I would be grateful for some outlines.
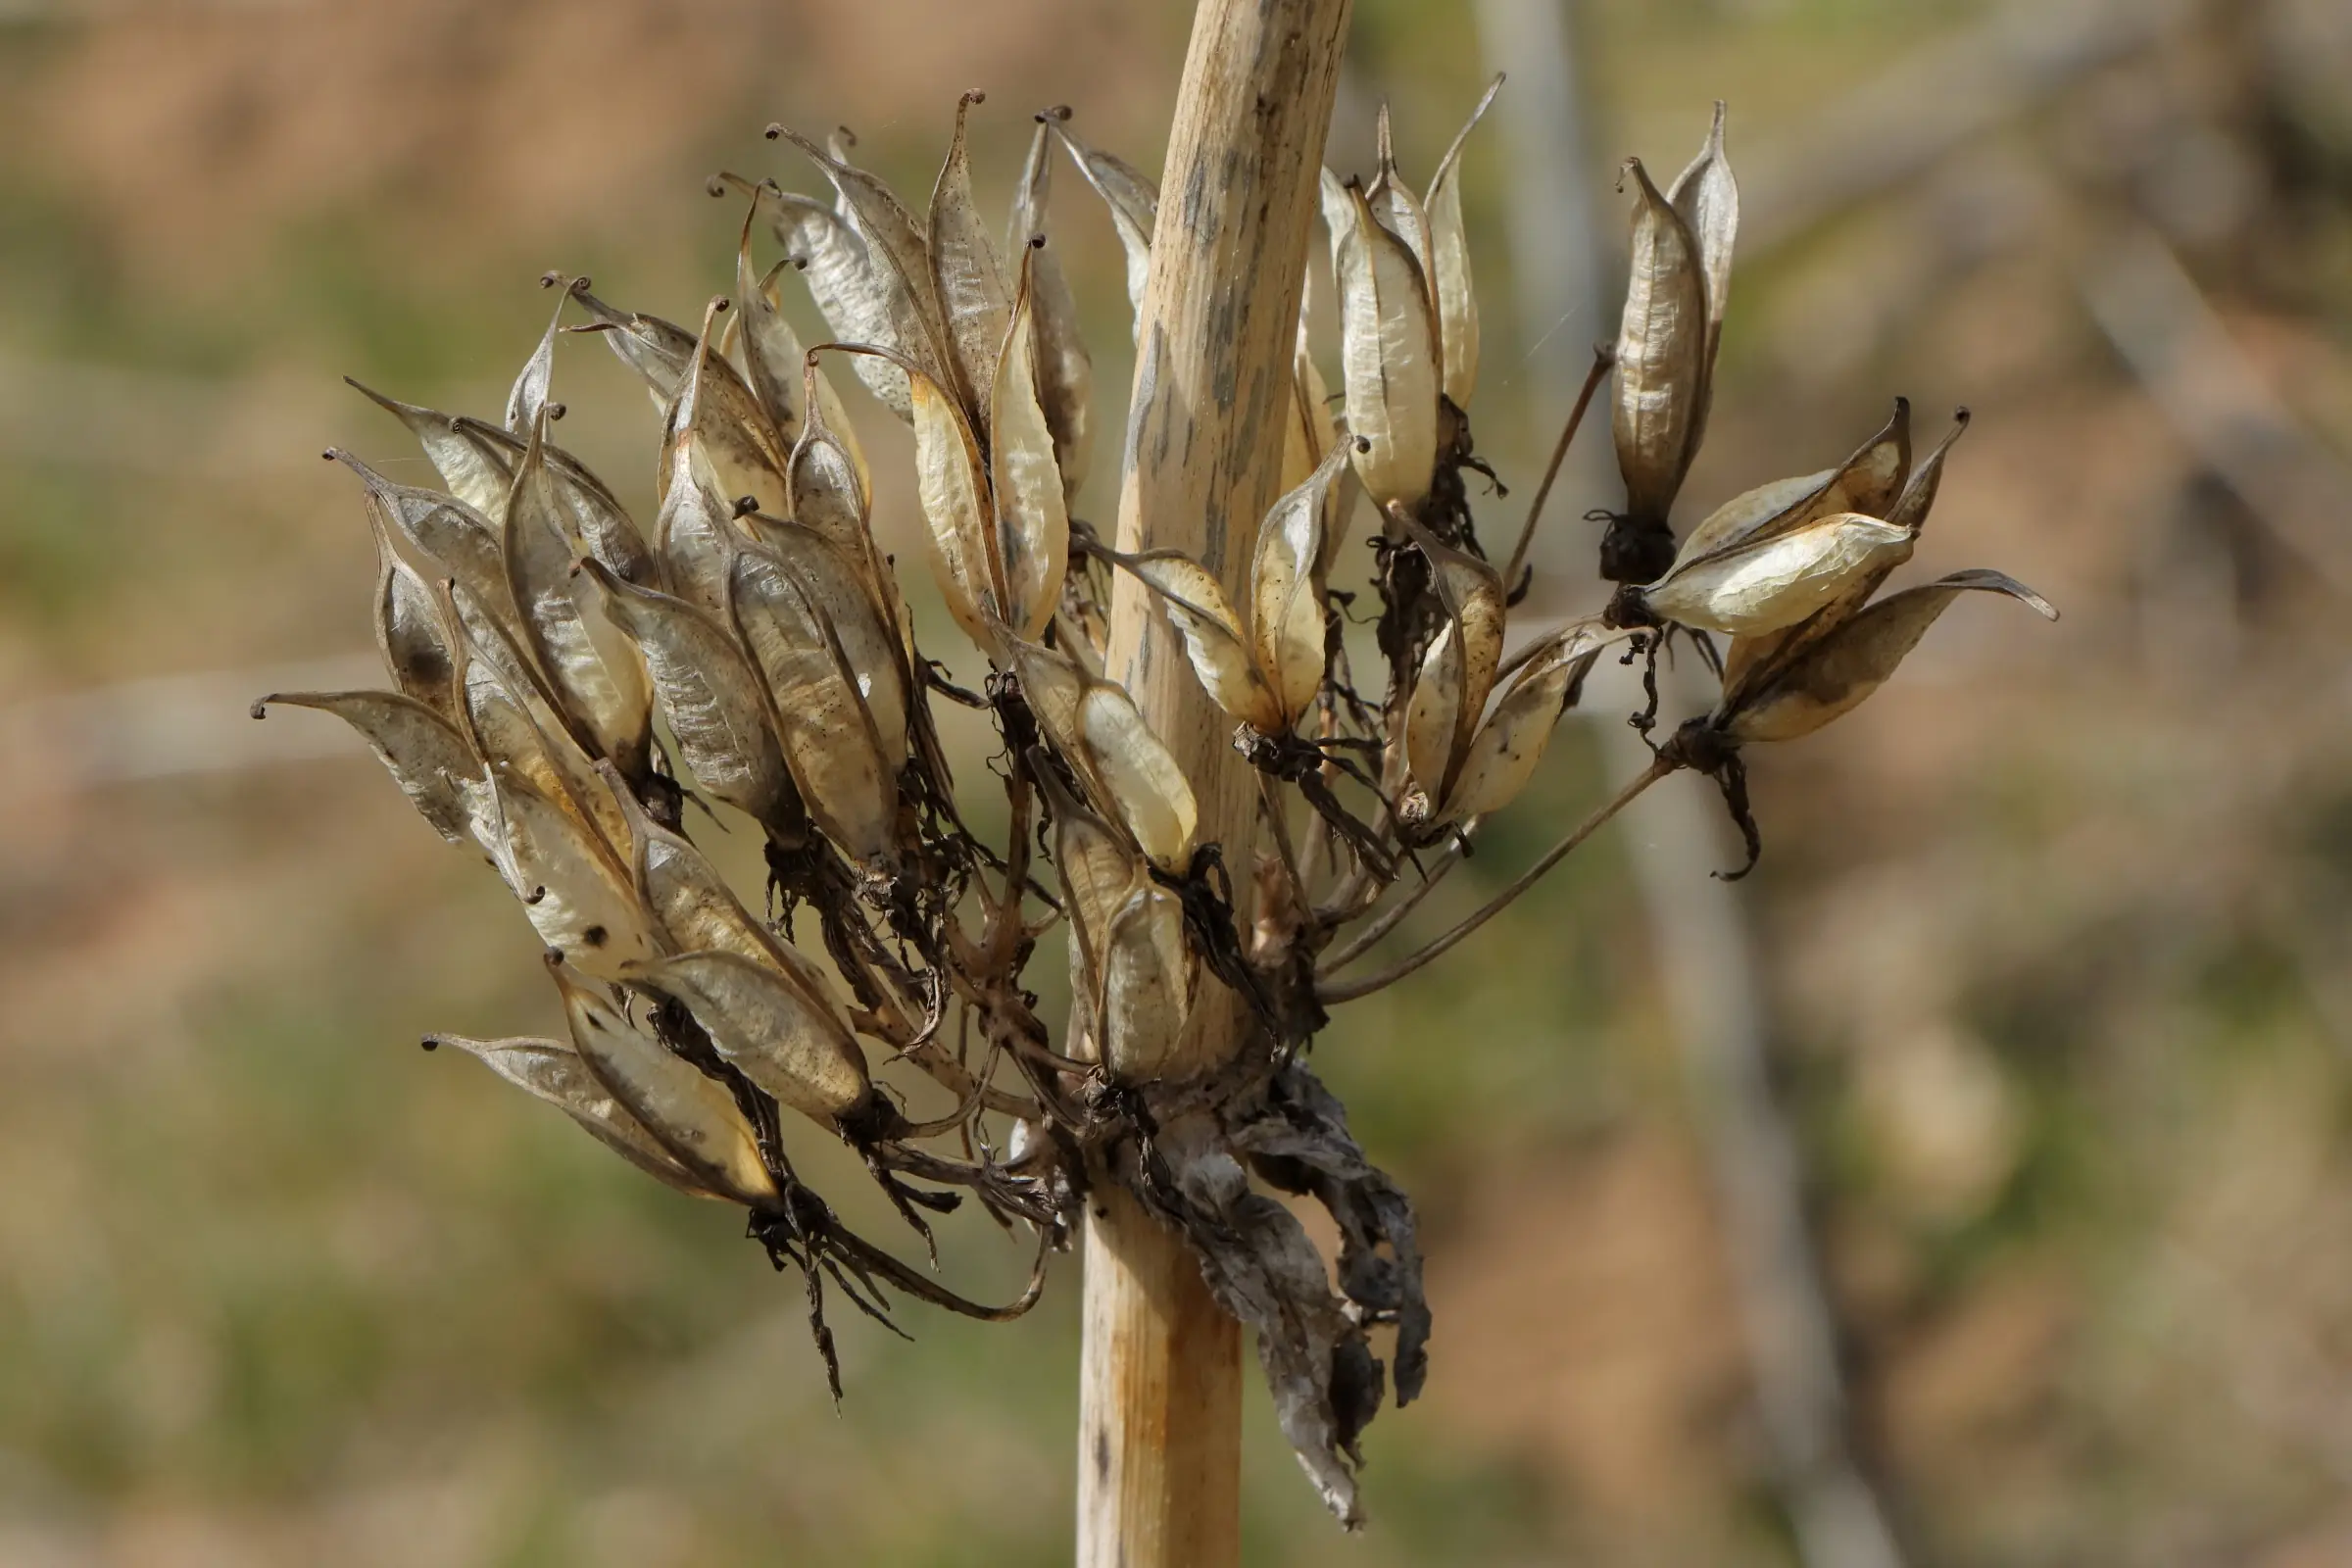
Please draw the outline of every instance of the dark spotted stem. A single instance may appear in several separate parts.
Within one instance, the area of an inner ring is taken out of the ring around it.
[[[1683,764],[1661,757],[1600,807],[1491,901],[1448,931],[1394,966],[1355,980],[1317,987],[1317,1000],[1328,1006],[1369,996],[1406,977],[1447,952],[1510,905],[1573,851],[1657,781],[1678,769]]]

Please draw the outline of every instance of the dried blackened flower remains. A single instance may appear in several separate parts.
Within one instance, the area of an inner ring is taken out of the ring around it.
[[[971,189],[962,101],[946,163],[920,216],[850,158],[855,142],[771,127],[823,175],[829,200],[723,174],[711,188],[745,202],[731,292],[709,302],[695,329],[612,306],[570,277],[497,423],[373,397],[419,440],[446,490],[397,485],[352,457],[380,560],[372,612],[392,689],[265,698],[335,713],[361,732],[431,826],[487,856],[544,943],[569,1039],[448,1040],[674,1188],[739,1204],[777,1266],[799,1270],[835,1389],[826,1286],[886,1322],[893,1291],[986,1318],[1027,1308],[1089,1183],[1118,1181],[1188,1239],[1220,1301],[1253,1327],[1285,1430],[1334,1512],[1354,1520],[1357,1439],[1390,1379],[1368,1335],[1390,1331],[1396,1398],[1419,1392],[1428,1330],[1410,1204],[1363,1155],[1303,1056],[1329,1006],[1375,991],[1451,947],[1656,778],[1686,766],[1716,776],[1744,817],[1740,749],[1817,729],[1874,691],[1954,596],[1986,588],[2048,607],[2000,573],[1966,572],[1871,602],[1924,524],[1950,440],[1914,466],[1905,411],[1838,469],[1763,486],[1723,506],[1676,547],[1667,514],[1703,433],[1739,207],[1720,118],[1697,161],[1662,195],[1635,163],[1634,271],[1615,362],[1614,433],[1628,497],[1601,543],[1603,573],[1623,585],[1604,613],[1511,644],[1510,611],[1541,495],[1506,569],[1489,564],[1469,508],[1480,326],[1462,216],[1462,151],[1492,89],[1418,195],[1398,172],[1384,110],[1372,180],[1324,178],[1342,375],[1335,401],[1300,330],[1279,498],[1233,584],[1177,554],[1113,552],[1069,510],[1092,459],[1092,367],[1049,232],[1049,184],[1057,147],[1109,209],[1140,303],[1157,202],[1148,179],[1071,134],[1066,109],[1039,115],[1001,252]],[[1671,631],[1728,636],[1721,703],[1672,735],[1655,762],[1469,921],[1379,974],[1342,977],[1524,788],[1604,647],[1650,654]],[[1261,781],[1263,847],[1202,843],[1192,784],[1104,663],[1107,582],[1121,570],[1147,584]],[[852,1230],[798,1175],[789,1151],[810,1125],[852,1148],[917,1236],[968,1199],[1039,1242],[1031,1287],[1006,1306],[973,1303]],[[870,527],[870,470],[831,373],[844,368],[911,431],[930,576],[990,671],[982,694],[956,689],[918,646],[894,568]],[[551,436],[559,345],[596,334],[643,380],[662,421],[650,531]],[[1004,793],[1005,833],[992,845],[968,826],[933,716],[939,700],[985,707],[1002,744],[985,777]],[[1359,503],[1369,500],[1380,693],[1356,687],[1335,571]],[[1255,1025],[1237,1059],[1201,1077],[1163,1075],[1188,1013],[1213,986],[1238,992]],[[733,889],[686,829],[688,800],[757,825],[768,887]],[[1066,921],[1077,985],[1058,1033],[1024,979],[1042,933]],[[1295,1218],[1260,1184],[1320,1200],[1343,1238],[1336,1280]],[[804,350],[781,288],[802,282],[833,339]],[[760,267],[762,225],[782,258]]]

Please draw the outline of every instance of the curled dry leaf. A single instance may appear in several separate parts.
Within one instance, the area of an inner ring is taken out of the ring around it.
[[[760,1208],[776,1202],[779,1195],[760,1152],[757,1135],[728,1091],[652,1038],[562,959],[550,954],[549,966],[562,994],[574,1050],[599,1082],[701,1185],[736,1201]]]
[[[990,468],[996,543],[1004,587],[1003,617],[1024,640],[1041,637],[1060,602],[1070,553],[1067,490],[1055,457],[1056,441],[1040,397],[1035,248],[1023,248],[1019,287],[989,395]]]
[[[764,964],[732,952],[707,950],[630,966],[628,980],[677,998],[704,1027],[721,1055],[779,1102],[830,1127],[864,1107],[872,1092],[862,1052],[834,1015],[810,1004],[790,979]]]
[[[450,1045],[479,1059],[501,1078],[564,1111],[581,1128],[643,1171],[691,1196],[719,1197],[693,1174],[615,1099],[571,1046],[554,1040],[524,1037],[481,1041],[444,1032],[424,1040],[427,1050]]]
[[[1359,187],[1341,186],[1326,170],[1324,208],[1332,229],[1333,266],[1340,292],[1344,395],[1349,431],[1359,442],[1354,455],[1356,471],[1376,505],[1414,507],[1428,494],[1436,465],[1439,385],[1433,320],[1419,265],[1405,243],[1376,220]]]
[[[689,770],[711,796],[748,813],[783,841],[798,839],[805,812],[785,765],[757,677],[728,630],[707,612],[679,599],[641,588],[613,577],[600,563],[586,561],[580,568],[603,593],[607,614],[635,640],[645,659],[655,690]]]
[[[1092,361],[1082,338],[1076,302],[1048,237],[1052,154],[1052,122],[1063,110],[1039,113],[1028,155],[1017,182],[1007,230],[1005,256],[1017,256],[1028,249],[1029,291],[1035,323],[1037,394],[1054,438],[1054,453],[1067,497],[1075,497],[1090,472],[1094,439]]]
[[[271,704],[313,709],[341,718],[364,738],[421,815],[447,842],[462,843],[471,840],[481,804],[477,799],[479,764],[461,731],[432,709],[411,697],[389,692],[349,691],[333,693],[301,692],[272,694],[254,703],[252,711],[258,719]]]

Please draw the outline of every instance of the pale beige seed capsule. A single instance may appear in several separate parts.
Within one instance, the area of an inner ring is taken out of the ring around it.
[[[1326,663],[1326,608],[1322,577],[1329,552],[1327,533],[1334,493],[1344,493],[1352,480],[1348,442],[1334,440],[1305,479],[1275,502],[1261,523],[1251,563],[1250,589],[1252,649],[1256,666],[1275,699],[1280,731],[1286,733],[1312,705],[1321,689]]]
[[[1443,370],[1442,391],[1458,409],[1467,409],[1476,383],[1480,349],[1479,320],[1462,209],[1460,160],[1467,138],[1493,103],[1505,77],[1497,74],[1446,152],[1424,201],[1429,226],[1429,271],[1438,319]]]
[[[762,276],[753,261],[752,235],[764,192],[755,189],[740,232],[736,266],[734,320],[741,334],[741,353],[747,380],[781,449],[787,452],[797,443],[804,428],[802,401],[807,367],[804,347],[783,309],[772,271]]]
[[[989,394],[991,443],[990,470],[996,540],[1004,589],[1002,616],[1025,640],[1042,636],[1059,603],[1070,555],[1066,485],[1055,459],[1055,438],[1039,396],[1034,249],[1023,249],[1019,286],[1001,353],[995,357],[996,378]]]
[[[812,528],[756,515],[749,518],[761,544],[784,564],[824,623],[872,721],[877,743],[889,770],[895,774],[907,761],[909,743],[907,694],[910,682],[904,640],[895,626],[877,609],[856,563]]]
[[[1048,236],[1053,126],[1067,111],[1041,113],[1016,189],[1006,238],[1005,256],[1015,256],[1025,248],[1036,251],[1028,262],[1037,349],[1038,396],[1054,438],[1054,452],[1067,497],[1076,497],[1089,472],[1094,445],[1092,362],[1083,340],[1076,303],[1051,244],[1035,244]]]
[[[591,977],[608,980],[620,978],[624,965],[653,956],[655,950],[644,909],[610,848],[575,817],[517,772],[493,770],[489,776],[512,887],[543,943]]]
[[[1389,107],[1384,100],[1376,119],[1376,166],[1374,178],[1364,192],[1366,205],[1378,223],[1399,239],[1410,252],[1432,305],[1430,317],[1433,362],[1443,367],[1444,355],[1442,319],[1435,309],[1431,223],[1420,199],[1401,178],[1394,156]]]
[[[1699,392],[1689,438],[1686,464],[1696,456],[1704,436],[1729,287],[1739,218],[1739,191],[1724,146],[1726,105],[1718,100],[1709,135],[1700,152],[1669,187],[1666,198],[1684,222],[1695,246],[1704,291],[1705,341]]]
[[[1428,494],[1436,463],[1439,383],[1433,321],[1425,282],[1409,247],[1376,220],[1359,188],[1342,188],[1343,205],[1326,190],[1325,212],[1331,221],[1334,269],[1340,291],[1345,400],[1349,430],[1360,442],[1354,455],[1356,472],[1377,505],[1414,507]]]
[[[508,443],[491,436],[491,428],[442,412],[394,400],[347,376],[345,382],[401,420],[414,434],[448,491],[495,522],[511,481],[513,456]]]
[[[438,712],[413,698],[390,692],[352,691],[332,693],[302,692],[270,694],[252,705],[256,718],[270,705],[300,706],[335,715],[361,734],[416,809],[447,842],[462,843],[472,837],[479,764],[462,733]]]
[[[812,1006],[788,978],[763,964],[733,953],[711,950],[633,965],[626,978],[677,998],[700,1022],[722,1056],[780,1103],[828,1126],[863,1107],[872,1092],[863,1055],[855,1040],[825,1010]]]
[[[981,450],[969,426],[947,390],[929,376],[908,368],[915,438],[918,494],[927,524],[926,536],[930,564],[953,617],[984,654],[998,647],[996,624],[1002,621],[1004,601]]]
[[[1100,1014],[1103,1025],[1105,1060],[1115,1078],[1128,1082],[1145,1082],[1163,1074],[1178,1043],[1192,1004],[1191,961],[1184,940],[1181,902],[1165,888],[1146,884],[1131,894],[1110,923],[1103,965],[1103,994]]]
[[[464,705],[464,729],[482,760],[511,765],[615,850],[625,843],[625,825],[593,761],[546,691],[539,672],[520,644],[466,591],[451,584],[443,605],[446,616],[459,630],[460,659],[456,673]]]
[[[1548,638],[1520,662],[1469,744],[1439,816],[1442,821],[1462,821],[1498,810],[1517,798],[1531,780],[1572,694],[1608,641],[1616,639],[1592,627],[1579,626]]]
[[[349,454],[336,449],[329,454],[359,474],[367,488],[367,504],[371,516],[433,580],[452,579],[476,596],[494,613],[511,620],[512,612],[497,530],[481,513],[451,496],[393,483]]]
[[[690,1196],[720,1198],[685,1166],[614,1098],[570,1045],[550,1039],[521,1037],[485,1041],[441,1032],[425,1040],[428,1049],[448,1045],[476,1057],[503,1079],[562,1110],[586,1132],[640,1169]]]
[[[581,565],[603,591],[609,615],[639,644],[661,705],[690,772],[712,797],[744,811],[775,832],[790,837],[797,833],[804,811],[785,765],[757,677],[727,627],[684,601],[619,581],[591,560]]]
[[[1189,867],[1198,820],[1197,803],[1185,775],[1156,734],[1149,727],[1126,690],[1103,681],[1090,684],[1078,706],[1078,730],[1093,770],[1144,855],[1164,870],[1179,874]]]
[[[1156,220],[1157,192],[1152,180],[1111,154],[1088,147],[1067,130],[1066,117],[1056,117],[1052,127],[1091,186],[1108,209],[1125,257],[1127,288],[1137,329],[1140,333],[1144,294],[1149,275],[1151,243]]]
[[[405,695],[424,704],[446,719],[455,719],[457,700],[452,629],[444,623],[431,588],[393,550],[381,525],[371,518],[371,529],[377,549],[378,574],[373,606],[376,639],[396,686]]]
[[[690,369],[696,334],[663,318],[621,310],[598,298],[580,281],[570,286],[573,297],[591,318],[588,326],[570,329],[598,333],[616,356],[639,375],[656,410],[667,412]]]
[[[1837,598],[1851,583],[1910,551],[1912,533],[1860,514],[1839,512],[1789,531],[1678,564],[1665,577],[1642,590],[1644,604],[1664,620],[1737,636],[1754,636],[1795,624]]]
[[[735,561],[730,608],[735,630],[766,684],[774,722],[793,780],[819,829],[854,861],[877,865],[893,860],[898,798],[893,766],[884,755],[875,722],[828,614],[783,559],[764,549],[750,546]]]
[[[1692,457],[1690,439],[1705,393],[1707,327],[1703,266],[1687,223],[1653,184],[1639,159],[1629,159],[1625,168],[1635,180],[1638,198],[1633,220],[1629,281],[1616,349],[1613,434],[1620,472],[1626,486],[1629,515],[1647,519],[1665,519]]]
[[[1208,697],[1229,716],[1265,734],[1278,734],[1286,727],[1275,696],[1253,662],[1250,644],[1236,613],[1216,578],[1199,564],[1177,556],[1153,556],[1136,559],[1132,569],[1153,589],[1184,643],[1189,661]]]
[[[984,95],[969,91],[959,98],[951,145],[932,193],[928,217],[928,254],[938,309],[959,400],[975,422],[991,419],[991,393],[998,380],[998,360],[1005,341],[1011,307],[1010,295],[973,196],[966,146],[967,113]],[[987,435],[993,449],[996,439],[991,423]]]
[[[1425,651],[1407,705],[1404,731],[1404,750],[1409,778],[1423,801],[1422,813],[1443,799],[1455,756],[1455,744],[1465,707],[1462,640],[1457,623],[1450,620],[1442,626]]]
[[[727,1090],[662,1047],[568,966],[551,956],[550,968],[563,995],[570,1037],[580,1057],[620,1105],[703,1185],[737,1201],[756,1206],[774,1202],[778,1195],[760,1154],[755,1133]]]
[[[897,351],[935,379],[953,376],[951,355],[932,270],[927,224],[917,220],[880,178],[781,125],[769,127],[769,134],[783,137],[816,163],[838,194],[838,208],[865,246],[872,282],[886,295],[885,311],[898,327]]]
[[[1054,863],[1090,999],[1099,1006],[1111,922],[1134,891],[1148,881],[1144,865],[1123,835],[1069,795],[1049,768],[1038,775],[1051,803],[1054,821]]]
[[[2017,599],[2051,620],[2058,612],[2041,597],[2004,573],[1981,568],[1950,574],[1936,582],[1891,594],[1836,628],[1735,709],[1718,714],[1718,726],[1736,743],[1786,741],[1810,733],[1853,709],[1885,683],[1942,612],[1964,591],[1989,591]]]
[[[920,316],[894,274],[877,262],[855,227],[833,208],[804,195],[788,192],[774,198],[773,230],[790,264],[798,270],[835,341],[871,344],[912,359],[921,356],[925,340]],[[903,419],[912,419],[905,372],[889,359],[861,357],[853,361],[853,370],[880,402]]]

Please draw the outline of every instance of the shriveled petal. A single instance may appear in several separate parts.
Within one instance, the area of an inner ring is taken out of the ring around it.
[[[704,1186],[745,1204],[772,1204],[779,1195],[760,1155],[756,1135],[729,1091],[664,1048],[561,959],[551,956],[550,967],[563,996],[571,1040],[579,1056],[619,1104]]]
[[[702,1024],[721,1055],[779,1102],[828,1126],[863,1107],[872,1092],[862,1052],[833,1016],[808,1003],[789,979],[767,966],[733,953],[712,950],[678,956],[633,966],[627,978],[677,998]]]
[[[2050,620],[2058,614],[2045,599],[2004,573],[1981,568],[1952,573],[1938,581],[1891,594],[1835,629],[1766,684],[1717,718],[1727,736],[1740,743],[1789,740],[1808,734],[1853,709],[1884,684],[1944,610],[1964,591],[1987,591],[2018,599]]]

